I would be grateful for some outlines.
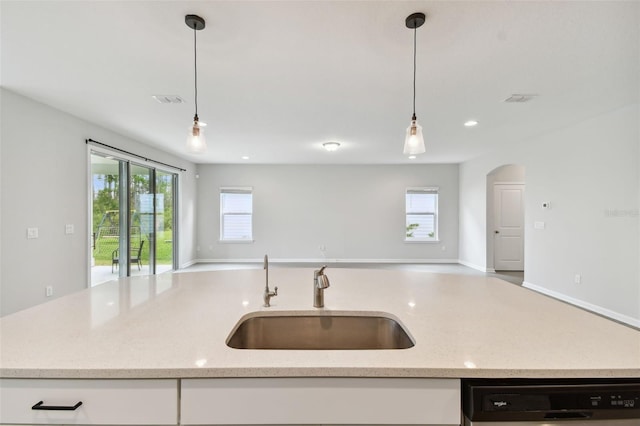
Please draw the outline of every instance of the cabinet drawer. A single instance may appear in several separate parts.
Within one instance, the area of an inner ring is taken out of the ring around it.
[[[141,425],[145,424],[164,425],[177,424],[178,387],[177,380],[70,380],[36,379],[0,379],[0,424],[80,424]],[[53,406],[73,407],[79,402],[83,403],[74,410],[56,410],[52,409],[36,410],[31,408],[40,401],[45,408]]]
[[[282,424],[405,424],[460,425],[460,381],[456,379],[345,378],[265,378],[239,379],[183,379],[181,390],[181,425]]]

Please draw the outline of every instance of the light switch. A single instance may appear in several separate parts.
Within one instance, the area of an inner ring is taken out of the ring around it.
[[[534,229],[545,229],[545,222],[539,221],[535,221],[534,224]]]
[[[27,228],[27,238],[30,239],[37,239],[39,235],[38,234],[38,228]]]
[[[66,224],[65,227],[65,234],[74,234],[74,225],[72,224]]]

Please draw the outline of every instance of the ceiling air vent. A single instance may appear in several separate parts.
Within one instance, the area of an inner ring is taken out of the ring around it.
[[[504,100],[503,102],[516,103],[520,103],[527,102],[538,96],[539,95],[533,94],[514,94]]]
[[[153,95],[152,98],[156,100],[158,102],[162,104],[178,104],[186,102],[179,96],[177,95]]]

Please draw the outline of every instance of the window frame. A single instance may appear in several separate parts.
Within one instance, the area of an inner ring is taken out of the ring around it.
[[[404,216],[405,220],[405,235],[404,239],[405,243],[435,243],[439,242],[439,205],[440,187],[426,186],[424,187],[409,187],[405,189],[404,198],[404,202],[405,212]],[[409,237],[406,235],[407,217],[409,214],[414,215],[426,215],[433,216],[434,226],[433,237],[420,238],[414,237]],[[432,212],[411,212],[410,214],[407,210],[407,197],[411,192],[416,193],[435,194],[434,211]]]
[[[254,243],[253,234],[253,187],[242,187],[231,186],[227,187],[219,187],[219,243]],[[225,238],[224,233],[224,218],[226,215],[239,216],[250,216],[250,233],[249,238]],[[250,213],[242,212],[224,212],[223,194],[236,193],[251,195],[251,209]]]

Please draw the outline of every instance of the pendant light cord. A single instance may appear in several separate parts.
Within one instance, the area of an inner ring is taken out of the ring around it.
[[[416,85],[416,42],[417,26],[414,26],[414,41],[413,62],[413,116],[412,120],[416,119],[415,113]]]
[[[197,39],[196,35],[197,31],[194,27],[194,79],[195,85],[194,83],[195,105],[195,117],[197,121],[198,113],[198,100],[197,77]]]

